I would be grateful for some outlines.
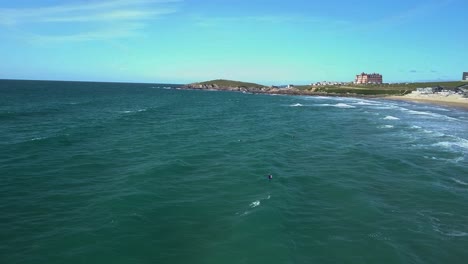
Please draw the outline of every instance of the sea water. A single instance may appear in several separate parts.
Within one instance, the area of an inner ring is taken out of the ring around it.
[[[468,111],[461,109],[424,104],[374,99],[258,95],[229,92],[179,90],[174,85],[24,81],[0,81],[0,263],[305,263],[465,263],[468,256]]]

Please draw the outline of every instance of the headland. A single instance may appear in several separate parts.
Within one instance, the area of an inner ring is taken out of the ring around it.
[[[369,98],[382,98],[396,100],[403,100],[428,103],[450,106],[468,108],[468,83],[464,82],[437,82],[415,83],[375,84],[370,84],[358,85],[350,83],[343,83],[319,86],[307,85],[267,86],[255,83],[219,79],[210,81],[188,84],[182,87],[186,89],[228,91],[258,94],[294,95],[315,96],[333,96],[346,97]]]

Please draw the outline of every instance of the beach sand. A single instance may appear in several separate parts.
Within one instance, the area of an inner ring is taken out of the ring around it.
[[[465,98],[458,94],[445,95],[439,94],[416,94],[412,93],[404,96],[391,96],[386,98],[390,99],[401,100],[417,102],[427,103],[447,106],[458,107],[468,109],[468,98]]]

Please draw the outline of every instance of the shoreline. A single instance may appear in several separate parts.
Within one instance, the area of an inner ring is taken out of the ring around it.
[[[404,101],[408,101],[418,103],[424,103],[437,105],[453,107],[462,108],[468,111],[468,98],[464,98],[460,95],[449,95],[447,96],[435,94],[425,95],[409,94],[402,96],[393,96],[383,97],[386,99]]]
[[[220,91],[237,92],[253,94],[281,95],[302,96],[314,96],[337,97],[368,98],[366,99],[383,99],[403,101],[408,101],[418,103],[423,103],[437,105],[460,108],[468,111],[468,98],[464,98],[460,95],[448,95],[448,96],[436,94],[432,94],[428,95],[420,94],[394,95],[365,95],[349,93],[345,94],[303,91],[296,89],[274,89],[269,88],[265,89],[253,88],[227,87],[196,87],[189,85],[180,89],[190,90],[209,91]]]
[[[215,91],[236,92],[254,94],[280,95],[303,96],[316,96],[339,97],[367,98],[383,98],[383,95],[366,95],[350,93],[337,93],[315,92],[293,89],[263,88],[251,88],[229,87],[215,87],[203,88],[190,86],[185,86],[179,89],[189,90],[208,91]]]

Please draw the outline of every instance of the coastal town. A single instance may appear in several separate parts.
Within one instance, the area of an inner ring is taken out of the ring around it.
[[[265,86],[260,84],[241,82],[237,81],[223,80],[222,79],[190,84],[186,85],[186,88],[199,89],[212,89],[240,91],[248,91],[252,90],[257,91],[270,91],[289,90],[293,91],[297,90],[317,92],[323,91],[322,87],[329,88],[335,87],[352,88],[356,88],[355,92],[359,94],[358,88],[362,90],[373,88],[390,91],[394,88],[407,88],[405,94],[411,93],[418,94],[439,94],[443,95],[460,94],[468,96],[467,90],[468,88],[468,72],[463,72],[461,82],[452,82],[410,83],[384,83],[382,74],[376,73],[367,73],[363,72],[356,75],[353,81],[349,82],[329,81],[323,81],[312,83],[309,85],[298,85],[294,84]],[[452,84],[451,86],[443,85],[449,83]],[[423,86],[427,84],[432,84],[432,86]],[[454,87],[453,84],[460,84],[455,86]]]
[[[376,73],[368,74],[363,72],[360,74],[356,75],[354,82],[346,82],[326,81],[312,83],[311,86],[320,86],[337,85],[358,84],[382,84],[383,82],[383,78],[381,74]]]
[[[395,99],[431,102],[447,104],[448,103],[465,107],[468,107],[468,72],[463,72],[461,80],[455,81],[404,83],[385,83],[382,73],[368,73],[362,72],[355,76],[353,81],[346,82],[332,81],[324,81],[312,83],[308,85],[298,85],[294,84],[265,86],[260,84],[219,79],[203,82],[187,84],[183,88],[187,89],[208,90],[236,91],[245,93],[266,94],[303,95],[337,96],[352,97],[385,97],[391,99]]]

